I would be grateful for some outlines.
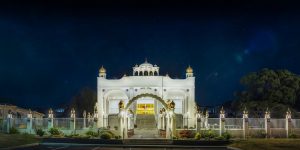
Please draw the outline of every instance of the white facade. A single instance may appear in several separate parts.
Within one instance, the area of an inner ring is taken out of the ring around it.
[[[129,100],[138,95],[148,93],[156,95],[160,97],[165,101],[169,100],[173,100],[175,103],[175,108],[174,112],[186,118],[186,121],[183,122],[184,126],[194,127],[196,122],[195,97],[195,78],[193,75],[193,71],[191,67],[186,68],[186,79],[172,79],[167,75],[165,76],[159,75],[159,67],[151,64],[146,61],[146,62],[140,65],[135,65],[133,68],[133,76],[124,76],[120,79],[106,79],[106,71],[102,66],[99,71],[99,75],[97,79],[97,96],[98,100],[97,104],[98,120],[98,127],[108,127],[108,116],[119,113],[118,103],[122,100],[127,104]],[[145,104],[150,103],[154,104],[154,115],[157,117],[159,114],[159,110],[164,107],[160,102],[150,97],[146,97],[138,100],[128,107],[135,113],[137,104],[141,103]]]

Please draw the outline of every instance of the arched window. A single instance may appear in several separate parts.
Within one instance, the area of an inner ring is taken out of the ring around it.
[[[134,74],[134,76],[138,76],[138,71],[135,71]]]
[[[154,71],[154,76],[157,76],[158,75],[157,71]]]
[[[139,73],[139,76],[142,76],[143,74],[143,72],[141,70]]]
[[[144,75],[147,76],[148,76],[148,71],[144,71]]]
[[[153,72],[151,70],[149,74],[151,76],[153,76]]]

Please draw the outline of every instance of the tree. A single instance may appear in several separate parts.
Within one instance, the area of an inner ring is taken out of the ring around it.
[[[236,100],[231,103],[241,111],[246,107],[252,115],[259,117],[263,116],[265,109],[266,111],[267,106],[271,112],[272,117],[284,117],[286,110],[290,108],[295,111],[299,110],[300,102],[300,79],[299,75],[297,75],[287,70],[279,70],[263,69],[260,71],[251,73],[241,78],[240,82],[243,86],[244,90],[236,92],[235,96]]]
[[[90,88],[86,87],[79,91],[79,93],[72,97],[69,107],[67,110],[66,115],[70,115],[70,111],[73,107],[76,111],[77,118],[78,117],[83,117],[83,112],[85,109],[88,113],[89,112],[93,113],[95,104],[97,100],[97,96],[95,91]]]

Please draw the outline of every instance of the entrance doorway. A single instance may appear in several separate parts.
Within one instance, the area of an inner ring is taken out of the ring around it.
[[[141,104],[137,104],[136,113],[138,115],[153,115],[154,113],[154,104],[147,104],[143,103]]]

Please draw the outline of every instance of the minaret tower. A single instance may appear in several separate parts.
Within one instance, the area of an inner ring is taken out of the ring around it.
[[[189,65],[187,69],[186,70],[186,78],[191,77],[193,77],[193,70],[190,65]]]
[[[99,77],[106,78],[106,69],[102,66],[99,70]]]

